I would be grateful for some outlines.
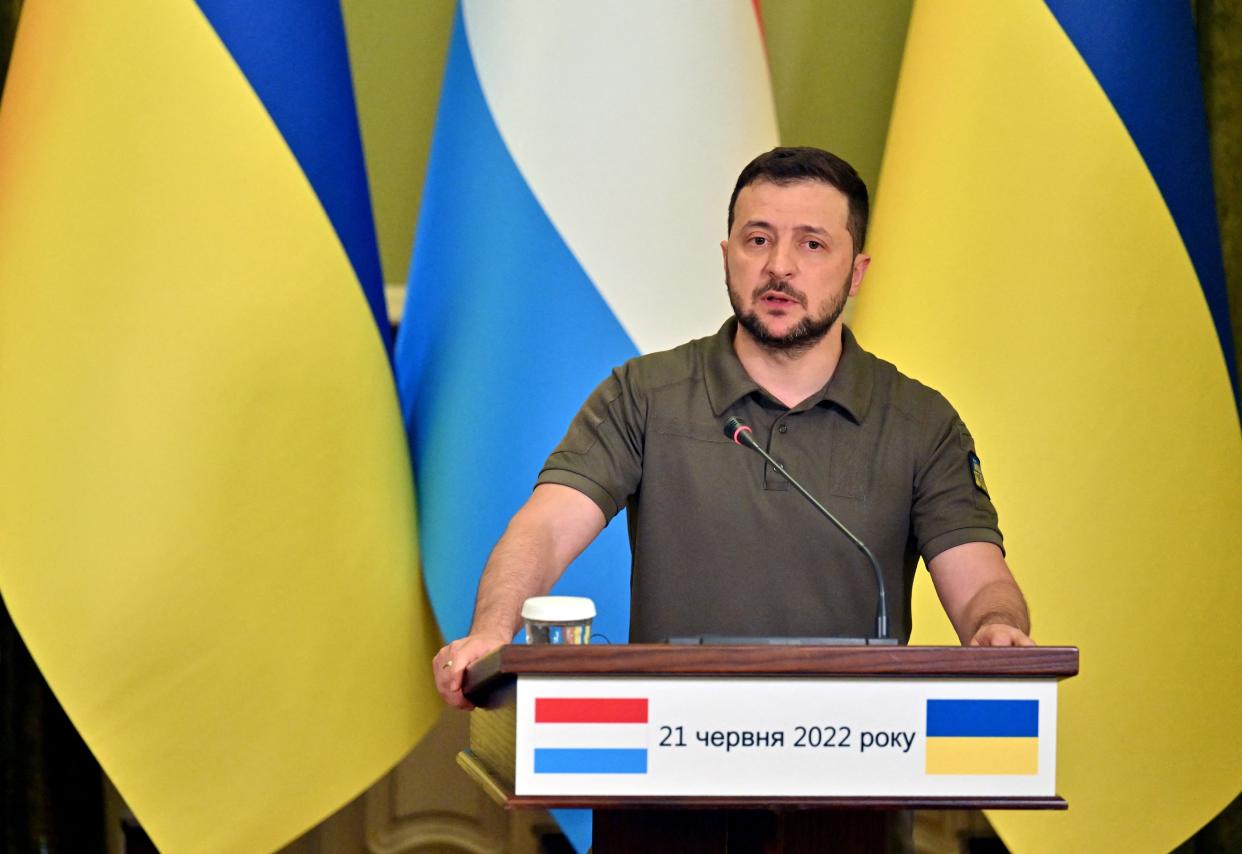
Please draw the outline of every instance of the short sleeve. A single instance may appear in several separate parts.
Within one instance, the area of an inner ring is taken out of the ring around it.
[[[1004,548],[997,515],[982,474],[982,465],[976,453],[973,438],[962,421],[942,398],[944,409],[929,429],[926,456],[916,474],[912,510],[912,529],[921,555],[926,562],[948,549],[968,542],[989,542]]]
[[[617,369],[594,390],[572,421],[562,441],[548,458],[537,479],[537,484],[554,483],[577,489],[595,502],[609,521],[618,513],[637,489],[641,479],[645,408],[642,404],[642,396],[633,388],[628,375],[628,364]]]

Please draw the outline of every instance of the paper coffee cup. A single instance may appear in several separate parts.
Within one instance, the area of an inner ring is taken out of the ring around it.
[[[586,644],[590,642],[592,620],[597,613],[592,599],[581,597],[558,596],[544,596],[528,598],[523,605],[521,615],[525,622],[526,644]]]

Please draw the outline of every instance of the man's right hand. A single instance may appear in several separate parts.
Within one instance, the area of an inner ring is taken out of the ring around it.
[[[525,599],[549,591],[565,569],[606,525],[605,515],[593,500],[575,489],[557,484],[540,484],[514,517],[490,556],[480,582],[471,634],[453,641],[438,652],[431,663],[437,690],[448,704],[461,709],[474,708],[461,692],[464,671],[469,665],[499,647],[511,642],[521,625],[519,614]]]
[[[455,640],[441,649],[433,659],[432,665],[434,678],[438,692],[449,705],[462,709],[471,709],[475,707],[462,694],[462,685],[465,669],[471,664],[499,647],[511,642],[511,638],[494,635],[474,634]]]

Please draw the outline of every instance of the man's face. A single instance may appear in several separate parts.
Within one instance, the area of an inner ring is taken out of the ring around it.
[[[740,326],[761,345],[770,349],[796,351],[805,350],[823,338],[839,318],[848,297],[857,294],[870,257],[855,253],[847,226],[848,202],[844,193],[821,181],[808,180],[785,184],[762,181],[743,187],[736,200],[733,226],[727,241],[722,243],[727,290]]]

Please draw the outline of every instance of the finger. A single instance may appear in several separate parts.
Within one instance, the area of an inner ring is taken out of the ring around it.
[[[474,705],[466,699],[462,690],[465,671],[470,664],[480,657],[477,648],[479,644],[478,639],[469,636],[457,639],[442,647],[433,659],[433,676],[438,692],[447,704],[463,709],[473,709]]]
[[[455,641],[442,647],[433,659],[432,665],[437,682],[441,682],[445,676],[449,675],[459,661],[460,657],[456,651],[460,641]]]
[[[987,643],[994,646],[1034,646],[1033,642],[1022,632],[1016,628],[1008,627],[1003,627],[990,633]]]
[[[453,688],[446,685],[437,687],[440,695],[447,704],[456,708],[463,709],[471,709],[475,707],[467,700],[462,692],[457,688]]]
[[[467,700],[462,689],[464,678],[465,665],[457,665],[456,662],[449,678],[450,684],[451,703],[457,708],[466,710],[473,709],[474,705]]]
[[[438,671],[444,662],[449,656],[450,647],[445,645],[433,656],[432,665]]]
[[[470,708],[474,707],[465,700],[462,688],[466,663],[461,657],[461,652],[450,652],[448,657],[441,661],[437,668],[436,678],[442,697],[451,705],[458,708]]]
[[[434,681],[438,692],[446,702],[456,705],[459,698],[455,694],[459,695],[460,679],[454,685],[451,645],[447,645],[440,650],[433,659],[432,665]]]
[[[446,676],[437,672],[435,676],[435,682],[436,690],[446,702],[452,702],[454,692]]]

